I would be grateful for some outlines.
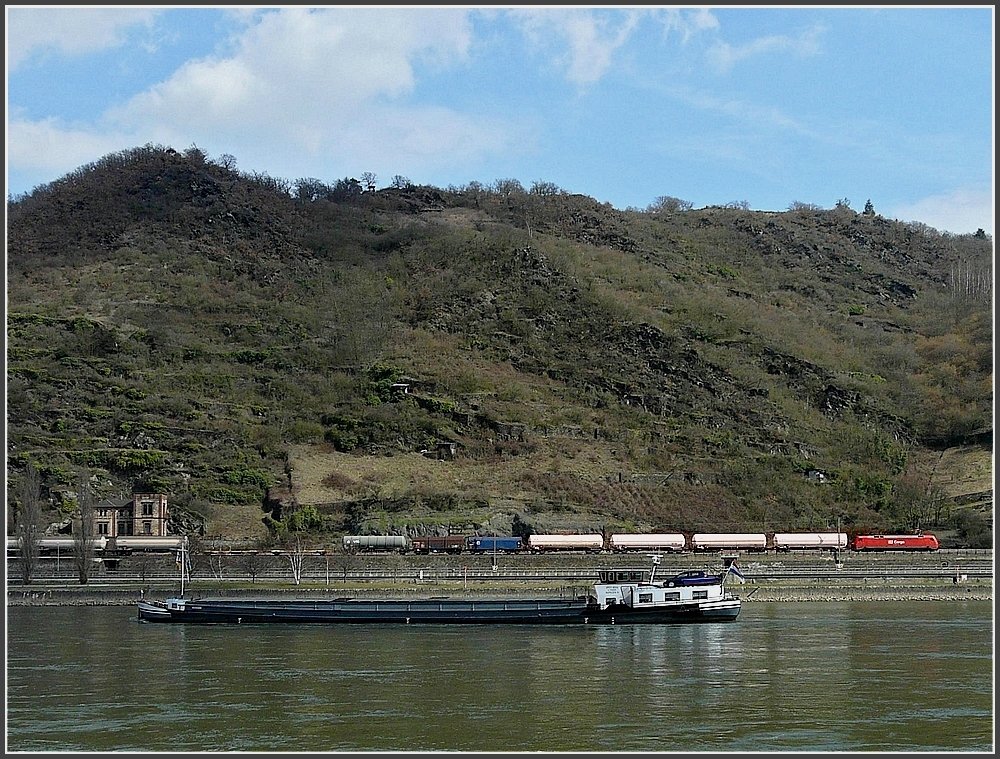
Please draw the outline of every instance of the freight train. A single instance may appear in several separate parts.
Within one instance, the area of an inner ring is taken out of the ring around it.
[[[837,550],[868,551],[933,551],[940,547],[934,534],[922,533],[911,535],[850,535],[842,532],[776,533],[617,533],[606,536],[599,533],[581,534],[531,534],[527,538],[467,535],[434,536],[409,538],[402,535],[348,535],[343,538],[343,550],[351,552],[392,552],[422,554],[547,553],[561,552],[614,553],[648,551],[673,552],[696,552],[734,550],[746,551]]]
[[[351,553],[476,554],[614,553],[640,552],[687,553],[730,551],[756,552],[801,550],[874,552],[889,551],[936,551],[940,548],[938,539],[931,533],[904,535],[863,534],[851,535],[841,532],[777,533],[628,533],[532,534],[526,537],[464,535],[409,537],[402,535],[347,535],[342,538],[343,551]],[[172,553],[180,550],[184,536],[120,536],[112,538],[99,536],[89,539],[96,558],[112,558],[144,553]],[[72,555],[76,541],[73,536],[45,536],[38,540],[39,556]],[[20,538],[7,536],[7,555],[13,557],[20,555]]]

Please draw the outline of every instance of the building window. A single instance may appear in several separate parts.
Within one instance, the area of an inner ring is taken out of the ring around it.
[[[147,501],[142,503],[142,516],[153,516],[153,506],[152,502]]]
[[[99,522],[98,525],[98,535],[108,535],[108,529],[109,525],[105,522]]]
[[[152,521],[143,521],[143,534],[148,535],[152,535]]]

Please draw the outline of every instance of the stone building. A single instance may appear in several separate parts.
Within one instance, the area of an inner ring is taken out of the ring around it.
[[[162,537],[167,535],[167,523],[168,517],[167,496],[163,494],[136,493],[129,498],[103,500],[96,505],[94,512],[95,536],[115,537],[129,535],[140,535]]]

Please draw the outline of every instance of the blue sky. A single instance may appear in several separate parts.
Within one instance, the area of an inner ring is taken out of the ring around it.
[[[878,214],[955,233],[994,232],[993,6],[803,7],[560,6],[204,7],[156,6],[57,8],[7,5],[7,193],[17,195],[118,150],[150,143],[235,156],[238,169],[289,179],[313,177],[329,182],[373,171],[381,188],[397,175],[442,188],[514,177],[526,186],[541,180],[622,208],[645,208],[659,196],[673,196],[701,206],[746,202],[754,210],[784,210],[796,202],[830,208],[843,198],[859,212],[870,198]]]

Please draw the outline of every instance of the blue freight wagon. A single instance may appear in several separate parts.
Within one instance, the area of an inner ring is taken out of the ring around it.
[[[520,537],[468,536],[466,543],[467,550],[478,553],[494,552],[509,553],[521,551],[523,547],[523,542]]]

